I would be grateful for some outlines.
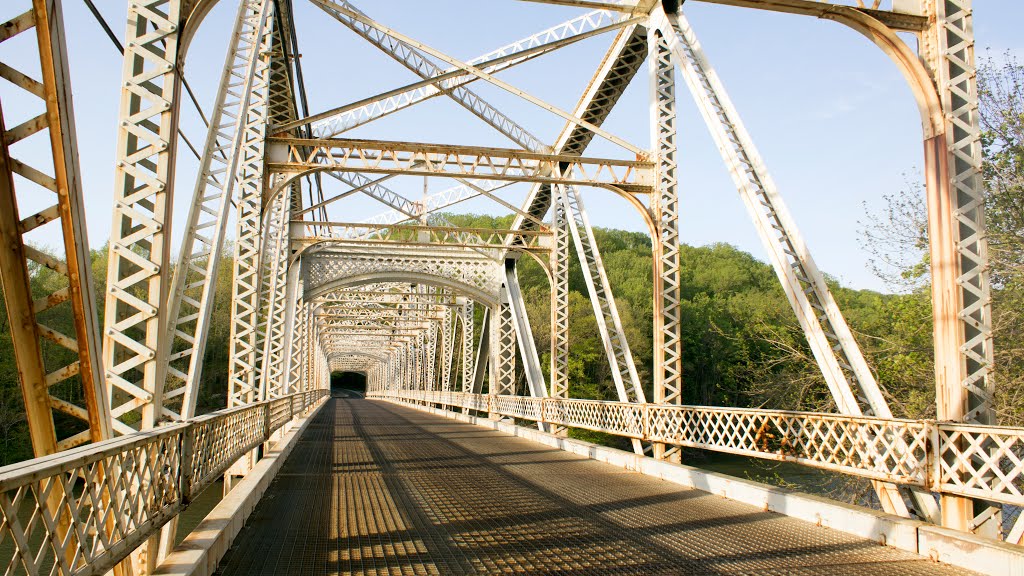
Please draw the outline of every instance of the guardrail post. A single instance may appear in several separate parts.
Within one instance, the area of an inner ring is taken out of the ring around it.
[[[925,485],[929,490],[941,494],[940,486],[941,480],[941,449],[939,427],[937,421],[933,420],[929,420],[924,422],[928,430],[928,436],[929,440],[926,449],[926,457],[927,465]]]
[[[651,424],[650,405],[645,403],[641,407],[642,429],[642,441],[651,441]]]
[[[271,416],[272,412],[271,409],[270,402],[266,402],[262,405],[264,412],[264,438],[263,442],[269,442],[271,434]]]
[[[194,425],[190,424],[182,431],[181,438],[179,468],[179,488],[183,505],[187,505],[191,500],[191,489],[193,478],[193,470],[192,463],[195,450]]]

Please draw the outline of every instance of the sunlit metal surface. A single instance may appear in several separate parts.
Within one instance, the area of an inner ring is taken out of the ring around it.
[[[423,574],[807,574],[811,573],[937,575],[965,574],[921,557],[716,496],[617,468],[512,436],[390,404],[364,400],[333,399],[314,420],[288,463],[219,567],[219,575],[331,574],[378,575]]]

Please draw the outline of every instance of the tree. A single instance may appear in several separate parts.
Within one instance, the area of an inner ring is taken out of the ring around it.
[[[1024,66],[1007,54],[1001,62],[992,56],[981,59],[978,67],[979,109],[983,149],[983,173],[986,192],[986,217],[992,291],[992,319],[995,355],[994,381],[996,393],[996,416],[1001,425],[1019,425],[1024,423]],[[882,311],[888,322],[882,326],[885,337],[874,358],[883,378],[890,384],[891,401],[904,402],[910,416],[926,416],[932,414],[928,399],[934,399],[930,334],[925,334],[921,327],[931,328],[927,219],[923,194],[911,187],[908,193],[886,196],[886,206],[880,213],[870,214],[861,234],[874,257],[872,263],[877,274],[893,288],[908,293],[889,302]]]

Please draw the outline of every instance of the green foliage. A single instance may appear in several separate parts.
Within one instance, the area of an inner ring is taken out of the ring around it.
[[[706,247],[682,247],[683,336],[684,340],[684,402],[693,404],[829,410],[830,398],[793,315],[771,267],[725,243]],[[836,294],[856,331],[887,337],[863,340],[882,382],[903,404],[900,415],[921,415],[932,403],[927,387],[903,385],[927,380],[928,372],[921,369],[930,362],[930,334],[928,301],[910,296],[888,296],[872,292],[848,290],[835,286]],[[646,234],[598,228],[595,233],[640,376],[650,398],[653,365],[652,328],[652,246]],[[570,394],[575,397],[612,400],[617,398],[580,265],[573,255],[570,268],[570,353],[569,364]],[[223,408],[226,401],[232,262],[230,257],[221,258],[199,399],[199,413]],[[30,456],[16,371],[7,330],[0,330],[0,462],[13,462]],[[537,346],[546,370],[550,361],[550,290],[546,272],[532,257],[521,258],[520,278]],[[510,228],[511,218],[474,215],[442,215],[449,223],[476,228]],[[92,251],[92,274],[97,295],[105,291],[107,249]],[[33,291],[40,295],[59,286],[60,277],[43,268],[32,268]],[[57,328],[70,331],[70,314],[56,312],[46,319]],[[63,436],[78,429],[79,422],[58,417],[58,433]],[[622,440],[574,430],[575,435],[606,444],[616,444]],[[67,360],[65,350],[47,347],[48,364]],[[55,392],[74,402],[74,385]],[[104,301],[97,297],[100,319]]]
[[[25,418],[17,367],[14,356],[5,301],[0,296],[0,466],[32,457],[32,450]],[[198,401],[198,411],[202,413],[220,409],[226,405],[228,338],[230,333],[230,307],[232,272],[232,259],[224,258],[220,263],[210,336],[205,356],[205,371]],[[102,324],[108,251],[105,246],[91,252],[91,273],[97,311],[97,322]],[[29,268],[31,286],[34,297],[41,297],[67,286],[66,278],[44,267],[33,264]],[[39,322],[64,334],[74,334],[73,318],[69,303],[63,303],[38,315]],[[44,362],[48,372],[75,361],[75,353],[44,339],[42,343]],[[74,377],[50,387],[52,395],[77,405],[83,405],[82,392],[78,378]],[[85,429],[84,422],[55,411],[54,422],[59,438],[64,438]],[[131,413],[121,419],[132,425]],[[229,246],[224,252],[231,254]]]
[[[692,404],[830,411],[834,406],[801,331],[771,267],[727,244],[681,248],[684,402]],[[863,224],[865,244],[873,254],[872,267],[898,294],[849,290],[832,281],[830,286],[896,416],[918,418],[934,416],[931,308],[928,282],[927,229],[921,192],[890,195],[887,208]],[[1020,425],[1024,418],[1024,68],[1011,57],[1003,65],[984,59],[978,69],[987,193],[986,206],[992,262],[994,328],[996,356],[997,411],[1001,424]],[[650,239],[643,233],[598,229],[594,230],[640,376],[650,398],[652,376],[652,256]],[[577,398],[614,399],[616,395],[581,269],[573,256],[569,274],[570,357],[569,362],[570,395]],[[230,256],[221,258],[199,399],[199,413],[224,407],[226,399],[232,265]],[[4,300],[0,297],[0,465],[28,458],[31,453]],[[519,269],[528,314],[546,371],[550,359],[550,294],[547,273],[532,257],[523,256]],[[508,230],[513,217],[444,214],[429,223]],[[106,277],[107,248],[91,252],[98,318],[102,320]],[[33,293],[38,297],[63,287],[61,275],[35,265],[30,270]],[[60,306],[42,313],[40,319],[61,332],[73,334],[70,311]],[[44,359],[49,370],[72,360],[70,351],[45,342]],[[77,382],[73,378],[52,388],[57,397],[79,403]],[[601,443],[624,446],[623,439],[576,430],[574,436]],[[81,429],[81,423],[59,415],[54,422],[61,437]]]
[[[815,365],[784,294],[770,266],[727,244],[702,247],[682,247],[684,402],[693,404],[743,406],[765,406],[793,409],[827,409],[829,405],[826,387]],[[640,377],[648,397],[652,397],[653,343],[652,253],[650,240],[645,234],[597,228],[595,234]],[[574,255],[570,260],[569,332],[570,342],[569,373],[570,394],[575,398],[616,399],[616,394],[579,263]],[[546,370],[550,359],[550,297],[548,280],[540,266],[528,258],[521,259],[520,278],[537,346],[542,352]],[[861,297],[860,306],[879,306],[882,297]]]
[[[1024,246],[1024,66],[1009,54],[999,61],[991,57],[981,58],[978,67],[979,115],[982,132],[986,233],[989,250],[995,361],[992,375],[996,397],[996,422],[1006,425],[1024,424]],[[876,273],[902,295],[882,298],[877,306],[866,307],[858,315],[845,308],[852,324],[873,337],[860,336],[890,402],[897,413],[914,417],[934,416],[934,377],[932,371],[931,304],[926,205],[923,191],[911,185],[906,193],[887,196],[885,208],[868,217],[863,234]]]

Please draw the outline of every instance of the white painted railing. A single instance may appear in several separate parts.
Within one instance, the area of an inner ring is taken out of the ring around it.
[[[463,408],[555,425],[592,430],[652,442],[658,442],[774,460],[783,460],[860,477],[922,487],[940,493],[965,496],[1024,507],[1024,429],[919,420],[854,417],[822,413],[696,406],[676,406],[583,400],[489,395],[452,392],[403,390],[370,393],[367,397]]]
[[[246,453],[269,440],[272,433],[318,404],[328,393],[322,389],[225,410],[147,431],[140,432],[0,468],[0,567],[5,575],[28,574],[88,575],[105,573],[153,534]]]

